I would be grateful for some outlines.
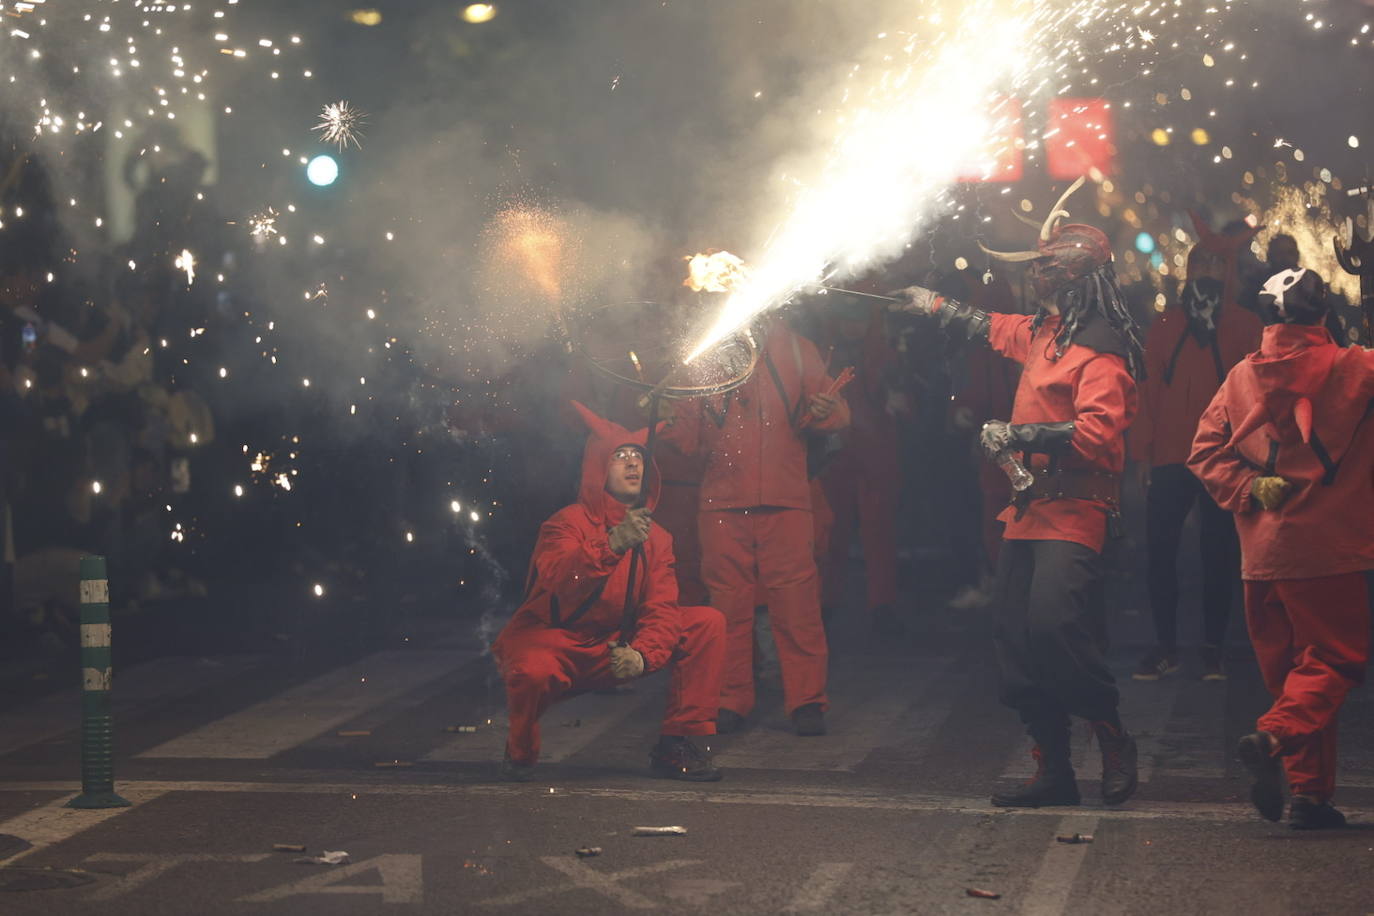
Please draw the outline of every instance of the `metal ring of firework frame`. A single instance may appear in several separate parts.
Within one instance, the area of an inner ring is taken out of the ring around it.
[[[716,384],[698,386],[682,385],[665,385],[662,381],[655,383],[624,375],[606,366],[586,348],[580,333],[589,321],[583,321],[578,328],[569,330],[569,342],[598,374],[607,379],[645,394],[653,393],[664,398],[680,400],[724,394],[739,387],[749,380],[756,368],[760,357],[759,346],[752,336],[740,330],[717,346],[724,346],[733,341],[738,343],[748,354],[748,364],[732,378]],[[618,304],[622,307],[628,305],[640,306],[659,305],[649,301],[634,301]],[[669,373],[669,378],[681,370],[683,364],[677,363]],[[594,314],[600,314],[615,306],[604,306]]]

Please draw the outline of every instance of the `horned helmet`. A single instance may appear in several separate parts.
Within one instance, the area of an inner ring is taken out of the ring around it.
[[[1039,228],[1037,247],[1035,251],[1000,252],[994,251],[979,243],[983,251],[992,257],[1009,262],[1031,262],[1028,277],[1035,294],[1043,299],[1051,298],[1065,288],[1086,277],[1112,260],[1110,243],[1105,234],[1095,227],[1078,223],[1059,224],[1061,219],[1070,215],[1063,207],[1069,197],[1084,184],[1086,178],[1080,177],[1063,193]],[[1017,218],[1034,226],[1033,221],[1017,214]]]

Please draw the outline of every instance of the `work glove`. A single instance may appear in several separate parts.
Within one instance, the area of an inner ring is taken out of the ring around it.
[[[1252,484],[1250,490],[1252,496],[1260,505],[1263,509],[1272,511],[1278,509],[1291,492],[1292,484],[1284,478],[1276,476],[1262,476],[1255,479]]]
[[[810,413],[816,421],[824,422],[833,413],[839,402],[839,396],[823,392],[819,392],[812,396],[809,402],[809,409]]]
[[[991,420],[984,423],[980,435],[980,443],[987,455],[994,456],[1009,448],[1013,440],[1013,436],[1010,425],[1007,421],[997,420]]]
[[[622,645],[612,648],[610,654],[610,665],[613,676],[618,680],[628,680],[639,676],[644,673],[645,666],[644,659],[641,653],[631,647]]]
[[[888,306],[889,310],[908,312],[929,316],[935,313],[941,298],[935,291],[919,286],[913,286],[891,292],[889,296],[897,300]]]
[[[651,513],[648,507],[633,508],[626,511],[625,517],[621,522],[610,529],[608,536],[609,545],[615,553],[622,554],[640,545],[648,538],[651,525]]]
[[[1011,425],[1004,421],[994,420],[984,424],[980,440],[990,456],[1006,449],[1029,452],[1051,454],[1061,451],[1071,442],[1076,426],[1072,421],[1049,423],[1031,423]]]

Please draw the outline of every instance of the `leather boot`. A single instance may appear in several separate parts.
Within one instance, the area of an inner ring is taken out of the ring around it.
[[[1017,790],[993,794],[990,804],[1000,807],[1021,807],[1036,808],[1048,806],[1075,806],[1081,803],[1070,754],[1070,734],[1069,723],[1066,716],[1062,721],[1050,723],[1032,723],[1028,730],[1036,743],[1031,752],[1038,766],[1035,775]]]
[[[1135,739],[1122,726],[1099,721],[1092,723],[1093,732],[1098,742],[1102,758],[1102,770],[1101,789],[1103,803],[1109,805],[1121,804],[1130,798],[1138,788],[1138,753]]]

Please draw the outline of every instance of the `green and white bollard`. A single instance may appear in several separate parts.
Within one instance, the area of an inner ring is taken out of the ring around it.
[[[82,764],[82,793],[66,805],[72,808],[103,808],[129,806],[129,802],[115,793],[113,770],[113,728],[110,700],[112,674],[111,633],[105,557],[85,556],[80,561],[80,591],[81,607],[80,630],[83,679]]]

